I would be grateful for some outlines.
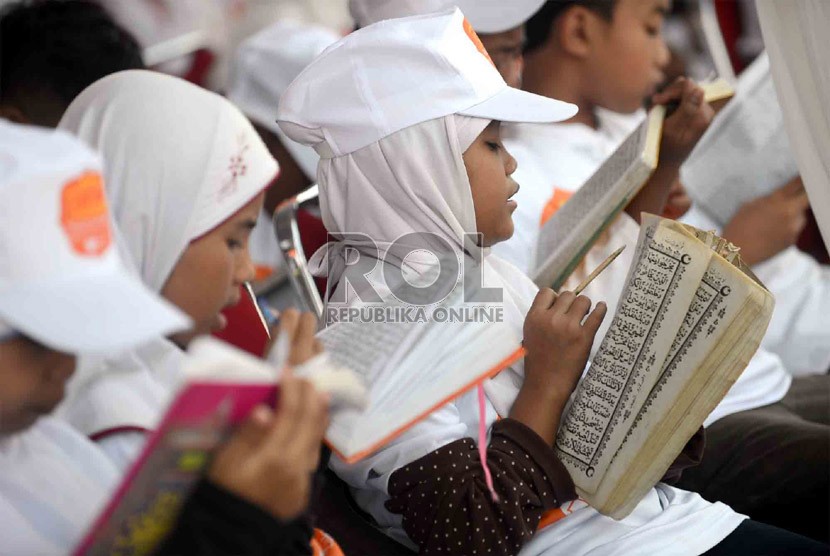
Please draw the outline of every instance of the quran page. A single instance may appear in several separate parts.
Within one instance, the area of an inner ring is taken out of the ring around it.
[[[570,199],[545,224],[540,231],[535,257],[535,268],[531,277],[538,286],[558,289],[567,278],[599,236],[642,187],[656,167],[663,119],[665,112],[664,107],[658,106],[651,110],[648,117],[618,148]]]
[[[766,329],[759,302],[764,296],[762,287],[722,256],[714,255],[710,262],[663,364],[658,377],[615,456],[596,496],[607,504],[606,510],[616,517],[622,517],[662,476],[706,417],[722,398],[743,370],[757,347],[763,332],[755,333],[754,328]]]
[[[642,228],[637,254],[610,328],[591,363],[591,367],[577,388],[556,441],[556,448],[579,490],[589,495],[596,491],[614,455],[623,443],[629,429],[646,399],[659,378],[660,371],[711,259],[712,251],[699,242],[690,242],[685,234],[656,223]]]
[[[448,279],[453,287],[444,299],[431,305],[409,306],[396,300],[369,309],[384,309],[409,309],[425,318],[412,322],[373,322],[369,320],[335,323],[318,334],[335,363],[355,369],[366,383],[369,391],[369,404],[363,411],[345,410],[333,415],[325,438],[338,456],[348,462],[354,462],[376,450],[440,407],[466,392],[484,378],[492,376],[520,359],[523,355],[520,335],[493,312],[478,313],[465,302],[464,294],[474,295],[480,284],[462,284],[455,282],[458,274],[444,277],[443,267],[437,281]],[[457,267],[447,267],[457,272]]]

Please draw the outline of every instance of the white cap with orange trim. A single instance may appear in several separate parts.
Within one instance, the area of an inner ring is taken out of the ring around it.
[[[73,353],[97,352],[123,349],[189,327],[189,318],[148,290],[124,268],[115,248],[114,233],[104,191],[100,158],[68,133],[0,122],[0,328],[20,332],[52,348]]]
[[[453,7],[459,7],[476,31],[483,34],[501,33],[520,26],[530,19],[544,4],[546,0],[349,0],[349,10],[358,27],[365,27],[382,20],[406,17],[443,11]]]
[[[422,122],[454,114],[508,122],[545,123],[566,120],[577,112],[577,106],[509,87],[493,64],[475,32],[457,8],[448,12],[383,21],[352,33],[330,47],[311,63],[287,89],[281,100],[277,117],[280,126],[291,139],[314,147],[323,158],[332,158],[356,151],[398,131]]]

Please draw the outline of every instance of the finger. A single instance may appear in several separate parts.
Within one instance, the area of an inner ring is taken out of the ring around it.
[[[686,85],[683,92],[682,105],[689,115],[696,114],[699,108],[703,105],[705,97],[704,90],[699,86],[690,80]]]
[[[580,322],[587,314],[591,307],[592,303],[590,299],[586,296],[580,294],[573,302],[567,312],[568,316],[573,316],[579,318]]]
[[[694,84],[691,80],[685,81],[680,101],[676,109],[669,117],[676,121],[679,119],[683,122],[692,122],[698,115],[704,102],[704,94],[702,89]]]
[[[552,312],[556,315],[563,315],[567,313],[577,296],[572,291],[566,291],[559,294],[552,307]]]
[[[324,347],[322,342],[315,336],[312,347],[313,353],[314,355],[318,355],[324,351]]]
[[[257,405],[251,412],[248,417],[235,431],[229,442],[240,443],[244,444],[250,447],[256,446],[261,442],[268,430],[274,417],[274,412],[268,407],[264,405]]]
[[[309,401],[304,414],[301,428],[305,428],[305,434],[301,439],[304,445],[309,449],[318,450],[329,427],[329,397],[315,389],[308,398]]]
[[[542,311],[548,310],[554,303],[557,298],[557,294],[550,288],[540,288],[531,305],[529,312]]]
[[[282,450],[285,455],[295,458],[302,458],[298,463],[304,469],[313,470],[315,466],[313,462],[320,447],[324,430],[321,425],[324,421],[323,398],[319,396],[310,382],[301,379],[298,383],[298,409],[292,420],[290,438],[286,439],[280,434],[275,434],[269,438],[268,442],[273,450]]]
[[[292,340],[295,336],[300,322],[301,314],[297,309],[291,308],[283,312],[279,323],[278,334],[287,334]]]
[[[302,381],[290,374],[284,375],[279,387],[279,395],[276,406],[275,412],[276,414],[275,419],[292,425],[297,419],[297,414],[301,411]]]
[[[806,191],[804,187],[803,182],[800,176],[797,177],[789,181],[776,191],[782,195],[790,197],[794,197],[802,195],[806,195]]]
[[[317,328],[317,320],[313,313],[307,312],[300,315],[299,322],[292,344],[291,353],[289,357],[289,363],[292,365],[298,365],[308,360],[314,353],[313,345],[315,341],[315,335]]]
[[[803,212],[810,207],[810,200],[805,190],[804,192],[791,198],[790,201],[795,210],[799,212]]]
[[[593,335],[596,334],[606,315],[607,311],[607,306],[605,302],[599,302],[594,309],[585,320],[583,325],[584,329]]]
[[[670,102],[678,100],[681,98],[687,79],[683,76],[679,77],[662,91],[655,94],[652,98],[653,103],[658,104],[666,104]]]
[[[281,313],[280,320],[270,328],[270,334],[271,337],[265,351],[266,354],[270,353],[278,337],[283,334],[287,334],[290,340],[294,337],[299,321],[299,313],[296,309],[290,308]]]

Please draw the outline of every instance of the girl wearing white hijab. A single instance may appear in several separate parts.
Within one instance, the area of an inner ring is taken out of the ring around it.
[[[98,156],[66,133],[14,125],[0,121],[0,247],[4,253],[0,270],[0,521],[3,531],[0,555],[65,555],[75,546],[117,485],[120,473],[99,447],[65,423],[48,415],[63,396],[64,388],[75,367],[76,354],[122,349],[189,326],[188,318],[146,288],[124,268],[115,246]],[[326,410],[306,383],[290,377],[282,383],[281,395],[296,409],[292,413],[260,407],[227,444],[219,450],[206,479],[199,484],[182,511],[175,529],[156,554],[279,554],[308,552],[307,534],[294,523],[285,523],[303,510],[302,477],[316,463]],[[294,338],[292,356],[301,360],[311,351],[314,336],[298,330],[299,320],[295,313],[285,315],[281,331]],[[291,437],[294,463],[287,465],[286,437]],[[314,427],[297,427],[298,422],[314,423]]]
[[[497,120],[533,122],[557,121],[573,116],[573,107],[508,88],[458,10],[447,13],[385,21],[359,30],[328,49],[300,75],[284,95],[277,118],[290,138],[314,147],[321,156],[318,174],[322,215],[328,231],[343,239],[312,257],[311,266],[321,271],[327,263],[329,283],[337,284],[334,298],[344,300],[351,283],[346,268],[346,247],[400,268],[410,247],[394,240],[410,232],[430,233],[418,247],[441,253],[446,243],[473,256],[481,253],[485,286],[503,288],[505,320],[523,334],[526,359],[484,383],[485,399],[468,392],[436,411],[364,460],[351,466],[333,458],[332,467],[352,487],[356,500],[388,534],[424,553],[505,554],[702,554],[728,537],[746,519],[722,504],[711,504],[696,495],[660,483],[647,494],[630,516],[619,522],[600,514],[576,498],[572,481],[552,447],[565,402],[580,377],[605,308],[601,303],[591,314],[588,298],[536,289],[525,275],[488,252],[487,246],[511,236],[515,161],[502,147]],[[371,273],[357,292],[365,302],[372,290],[388,299],[389,287]],[[482,404],[490,440],[474,442]],[[463,245],[463,233],[481,233],[479,246]],[[771,529],[752,523],[759,538],[769,538]],[[409,268],[419,272],[423,261],[406,257]],[[476,451],[485,452],[481,467],[475,461]],[[766,548],[753,554],[780,554]]]
[[[145,284],[185,311],[195,321],[192,329],[169,339],[159,338],[139,348],[101,359],[85,360],[59,413],[86,435],[99,440],[120,467],[127,467],[143,445],[144,431],[151,430],[168,402],[170,390],[176,383],[184,348],[193,336],[221,328],[225,322],[220,310],[237,302],[240,283],[252,279],[254,270],[247,252],[247,240],[262,204],[263,191],[276,176],[279,168],[246,118],[229,101],[177,78],[147,71],[130,71],[113,74],[91,85],[71,103],[59,127],[72,132],[102,153],[105,162],[107,190],[116,223],[119,250]]]

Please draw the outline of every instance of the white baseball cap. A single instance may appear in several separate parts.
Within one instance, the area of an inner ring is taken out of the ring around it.
[[[188,327],[190,320],[175,308],[148,290],[123,267],[115,246],[114,230],[107,207],[99,157],[68,133],[6,123],[0,120],[0,275],[0,322],[3,328],[20,332],[54,349],[75,353],[121,350]]]
[[[341,37],[329,29],[321,26],[304,24],[290,20],[283,20],[265,29],[243,42],[237,52],[227,96],[235,104],[253,121],[276,135],[309,179],[316,180],[316,168],[320,157],[310,148],[293,141],[285,135],[276,123],[276,112],[281,97],[288,86],[312,60],[327,47],[337,41]]]
[[[544,4],[546,0],[349,0],[349,10],[358,27],[364,27],[383,20],[444,11],[457,6],[465,15],[476,32],[484,34],[501,33],[522,25],[532,17]]]
[[[278,122],[285,133],[294,140],[314,147],[321,156],[329,158],[348,154],[401,130],[424,121],[456,114],[508,122],[545,123],[567,120],[577,112],[577,106],[509,87],[493,64],[475,32],[459,9],[442,13],[388,20],[358,30],[331,46],[308,66],[284,93],[278,111]]]

